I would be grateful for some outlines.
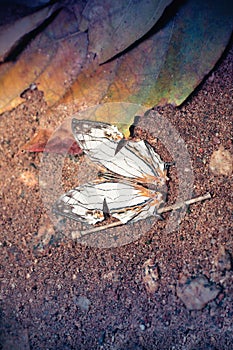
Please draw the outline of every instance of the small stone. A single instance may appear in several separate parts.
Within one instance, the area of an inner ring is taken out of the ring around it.
[[[211,157],[209,167],[211,168],[210,169],[214,175],[231,175],[233,170],[233,158],[231,154],[227,149],[226,151],[222,145],[220,145],[219,149],[216,151],[214,151]]]
[[[177,295],[183,302],[188,310],[200,310],[204,308],[208,302],[215,299],[222,289],[214,283],[210,282],[205,276],[201,275],[193,278],[184,277],[184,276],[181,277],[176,289]]]
[[[139,326],[141,331],[145,331],[146,327],[145,324],[140,324]]]
[[[142,272],[143,281],[145,285],[147,292],[151,293],[155,293],[158,289],[159,288],[159,284],[158,282],[160,277],[159,276],[159,272],[157,264],[151,259],[147,259],[143,265],[143,274]]]
[[[214,261],[214,264],[217,269],[223,272],[226,271],[230,271],[232,268],[232,258],[230,252],[226,250],[224,246],[221,246],[217,255]]]
[[[54,227],[49,223],[47,224],[41,225],[38,229],[38,237],[42,237],[41,238],[46,236],[47,238],[47,235],[50,239],[51,237],[55,232]]]
[[[87,312],[89,310],[91,302],[90,301],[87,297],[83,296],[79,296],[76,300],[75,302],[81,310]]]
[[[24,185],[29,187],[33,187],[38,185],[38,178],[36,178],[36,177],[32,172],[28,171],[26,171],[22,172],[19,176],[19,179]]]

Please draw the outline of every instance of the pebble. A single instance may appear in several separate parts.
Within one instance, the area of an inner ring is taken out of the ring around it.
[[[83,296],[79,296],[75,301],[76,305],[78,305],[78,306],[82,311],[87,312],[89,310],[91,302],[90,301],[87,297]]]
[[[158,290],[159,286],[159,282],[158,282],[160,277],[159,274],[158,266],[157,265],[153,259],[147,259],[143,265],[142,275],[143,281],[145,285],[147,292],[152,294],[156,292]]]
[[[215,267],[219,270],[223,272],[226,271],[230,271],[232,268],[232,258],[230,252],[226,250],[224,246],[221,246],[218,253],[215,258],[214,263]]]
[[[203,275],[200,275],[193,278],[185,276],[181,276],[176,289],[177,295],[182,301],[185,305],[188,310],[200,310],[204,308],[207,304],[209,302],[217,297],[221,290],[221,288],[207,279],[207,277]]]
[[[233,171],[233,157],[229,151],[224,149],[224,148],[221,144],[219,148],[216,152],[215,150],[212,155],[210,160],[209,167],[211,171],[214,175],[231,175]]]
[[[145,331],[146,327],[145,324],[140,324],[139,326],[141,331]]]

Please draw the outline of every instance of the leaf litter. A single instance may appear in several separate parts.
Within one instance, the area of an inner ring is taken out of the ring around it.
[[[216,136],[226,150],[232,154],[231,129],[232,117],[232,102],[229,93],[232,84],[231,73],[232,49],[215,71],[214,81],[206,81],[188,102],[178,109],[167,106],[160,109],[160,113],[171,120],[184,139],[191,155],[195,174],[195,192],[200,194],[209,189],[213,195],[213,200],[206,202],[201,206],[193,205],[177,232],[168,235],[164,230],[165,221],[160,223],[136,242],[129,245],[109,250],[94,249],[76,243],[68,237],[55,241],[51,238],[57,234],[47,222],[40,229],[40,220],[45,213],[39,196],[39,188],[26,186],[17,178],[29,168],[36,172],[31,163],[40,165],[40,154],[16,155],[23,140],[27,140],[29,133],[39,125],[34,116],[36,110],[43,115],[44,105],[40,99],[27,100],[15,110],[4,114],[0,122],[3,132],[1,140],[1,162],[0,175],[3,185],[1,189],[2,216],[1,253],[2,276],[1,303],[1,341],[4,347],[37,349],[49,347],[59,349],[79,347],[85,349],[95,348],[100,338],[103,347],[121,349],[128,348],[151,349],[155,346],[162,348],[170,348],[174,345],[187,348],[210,348],[229,349],[233,341],[232,334],[232,254],[233,250],[232,231],[232,180],[230,175],[213,176],[209,167],[211,156],[216,149]],[[199,311],[189,311],[177,296],[176,291],[181,272],[190,278],[204,275],[210,283],[221,287],[222,291]],[[137,267],[150,258],[159,266],[159,289],[153,294],[148,295]],[[79,296],[90,302],[88,312],[83,312],[75,302]],[[38,233],[46,238],[45,245],[41,244],[38,251],[33,243],[38,238]],[[171,200],[175,194],[171,188]],[[113,277],[105,279],[106,275]]]

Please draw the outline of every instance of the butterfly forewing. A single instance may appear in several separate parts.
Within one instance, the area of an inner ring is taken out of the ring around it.
[[[75,138],[79,145],[92,161],[119,175],[134,178],[141,177],[143,178],[145,174],[151,176],[158,176],[158,168],[161,174],[164,173],[164,184],[166,181],[166,177],[165,164],[157,154],[153,150],[151,146],[142,141],[137,142],[129,141],[116,154],[116,150],[120,140],[122,140],[123,136],[117,129],[116,127],[109,124],[93,122],[81,121],[73,119],[72,124],[72,128]],[[155,160],[150,158],[156,155]]]

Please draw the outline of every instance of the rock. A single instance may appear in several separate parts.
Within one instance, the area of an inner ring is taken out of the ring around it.
[[[51,221],[47,215],[46,214],[42,216],[40,220],[40,223],[37,234],[33,236],[30,244],[32,244],[34,248],[34,249],[43,250],[43,248],[52,242],[52,240],[55,236],[55,232],[53,224],[52,225]]]
[[[233,158],[231,154],[227,149],[226,151],[222,145],[220,145],[219,150],[213,152],[212,157],[211,155],[210,163],[209,165],[210,169],[214,175],[231,175],[233,170]]]
[[[200,310],[204,308],[208,302],[216,298],[222,289],[214,283],[210,282],[205,276],[201,275],[193,278],[187,278],[186,276],[182,276],[176,288],[177,296],[182,300],[188,310]]]
[[[146,327],[144,323],[141,323],[139,326],[139,327],[141,331],[145,331],[146,329]]]
[[[157,264],[151,259],[147,259],[143,265],[143,271],[142,273],[143,281],[145,285],[147,292],[151,293],[155,293],[158,290],[159,284],[158,282],[160,277],[159,276],[159,272]]]
[[[217,255],[214,261],[214,264],[217,270],[219,270],[222,272],[226,271],[230,271],[232,268],[232,258],[230,252],[226,250],[224,246],[221,246]]]
[[[78,305],[78,306],[82,311],[87,312],[89,309],[91,303],[89,299],[87,297],[83,296],[79,296],[75,301],[76,305]]]
[[[26,186],[29,187],[33,187],[38,186],[38,179],[34,173],[29,171],[23,171],[25,172],[21,172],[19,176],[19,180]]]

